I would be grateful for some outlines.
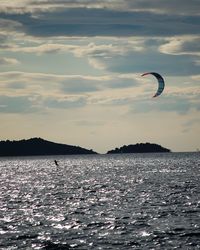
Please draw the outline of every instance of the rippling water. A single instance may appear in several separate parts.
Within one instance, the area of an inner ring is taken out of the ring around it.
[[[53,157],[6,158],[0,158],[0,249],[79,249],[83,250],[110,249],[200,249],[200,153],[168,153],[166,154],[146,154],[67,156],[56,157],[59,163],[59,168],[55,166]]]

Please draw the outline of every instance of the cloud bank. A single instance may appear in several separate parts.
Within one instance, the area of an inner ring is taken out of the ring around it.
[[[15,29],[28,35],[41,37],[64,36],[141,36],[169,36],[191,34],[195,35],[199,34],[200,15],[198,10],[200,6],[199,2],[194,0],[189,3],[185,0],[175,2],[171,0],[167,2],[163,0],[162,1],[154,0],[150,2],[146,0],[130,1],[131,0],[111,1],[99,1],[95,0],[91,1],[44,1],[20,0],[9,3],[6,1],[1,2],[0,13],[0,26],[9,29]]]

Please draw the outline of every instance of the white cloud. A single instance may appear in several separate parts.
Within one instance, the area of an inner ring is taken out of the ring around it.
[[[118,40],[118,43],[112,44],[97,45],[93,43],[91,43],[86,46],[76,47],[78,48],[74,50],[75,55],[81,57],[87,55],[87,56],[96,57],[104,57],[102,58],[112,57],[112,55],[124,55],[130,52],[131,51],[141,51],[145,48],[141,46],[141,38],[140,40],[136,42],[137,41],[132,42],[126,41],[127,42]],[[139,44],[140,42],[140,46]]]
[[[17,30],[21,31],[19,30],[22,28],[22,24],[19,22],[14,20],[4,19],[6,18],[1,18],[1,14],[0,17],[0,31],[3,32],[3,31],[8,32],[12,31],[15,32]]]
[[[34,53],[40,55],[44,53],[56,53],[65,51],[72,51],[76,49],[78,47],[76,46],[71,45],[55,44],[50,44],[46,43],[48,44],[44,44],[37,46],[32,47],[30,46],[28,47],[20,46],[8,49],[11,51],[16,52]]]
[[[200,36],[183,36],[179,37],[175,37],[168,39],[167,43],[164,44],[160,46],[159,50],[163,53],[175,55],[189,55],[200,56]]]
[[[198,101],[194,101],[195,98],[194,95],[195,94],[196,98],[199,98],[199,94],[198,94],[193,93],[192,95],[192,99],[189,93],[186,94],[188,95],[183,95],[177,94],[173,94],[161,97],[163,98],[157,101],[154,101],[146,99],[139,99],[133,103],[132,108],[131,107],[132,112],[141,113],[143,112],[146,113],[154,111],[159,112],[164,112],[177,113],[182,115],[186,115],[187,114],[193,110],[195,110],[199,111],[200,109],[200,102]]]
[[[118,10],[125,11],[123,10],[136,11],[144,11],[162,13],[169,14],[167,13],[189,14],[187,13],[195,14],[199,15],[199,2],[194,0],[190,0],[190,3],[186,0],[175,0],[177,1],[171,0],[166,1],[164,0],[151,0],[151,2],[147,0],[136,0],[132,1],[128,0],[75,0],[30,0],[17,0],[13,1],[1,0],[0,10],[9,13],[25,13],[29,12],[36,13],[34,12],[52,11],[56,9],[67,8],[74,8],[103,9]]]
[[[37,112],[39,111],[37,105],[34,105],[34,101],[30,99],[33,97],[25,95],[17,96],[11,96],[1,95],[0,98],[0,113],[32,113]]]
[[[111,75],[94,76],[76,75],[63,75],[47,74],[37,73],[15,72],[4,72],[0,74],[0,81],[2,88],[1,92],[5,94],[16,94],[50,96],[62,96],[71,95],[75,93],[79,95],[84,94],[86,95],[91,92],[97,92],[112,89],[123,89],[130,88],[134,87],[138,85],[137,75],[132,74],[122,75],[115,74]]]
[[[2,57],[2,59],[0,56],[0,66],[9,65],[15,65],[20,63],[17,59],[13,58]]]
[[[182,0],[179,8],[174,8],[180,0],[175,2],[171,0],[165,1],[152,0],[151,2],[146,0],[136,0],[132,1],[128,0],[109,1],[105,0],[100,2],[96,0],[84,1],[49,1],[17,0],[15,1],[5,1],[1,2],[0,11],[0,16],[5,23],[6,30],[15,23],[10,24],[7,22],[14,22],[20,26],[15,29],[30,35],[40,37],[64,36],[68,37],[77,36],[85,37],[104,36],[115,36],[119,37],[136,36],[159,36],[191,34],[199,34],[199,22],[200,16],[197,11],[200,4],[193,0],[190,1]]]
[[[192,79],[196,81],[200,81],[200,74],[198,75],[191,76]]]
[[[106,69],[106,62],[117,56],[122,56],[120,57],[126,56],[134,52],[140,53],[145,51],[145,43],[144,45],[145,40],[142,38],[138,38],[134,39],[120,39],[116,40],[114,39],[108,43],[104,44],[100,44],[90,43],[86,45],[59,44],[48,43],[35,46],[24,47],[22,46],[18,46],[7,48],[8,51],[17,52],[29,53],[33,53],[39,55],[46,53],[51,53],[49,54],[58,53],[73,53],[75,57],[86,58],[88,59],[89,64],[98,69]]]
[[[137,38],[133,39],[117,39],[117,41],[113,40],[112,42],[104,44],[100,44],[90,43],[86,45],[78,45],[54,43],[45,43],[40,45],[32,46],[27,47],[21,46],[10,48],[8,49],[11,51],[15,52],[36,53],[40,55],[44,53],[70,52],[74,53],[75,56],[80,57],[88,56],[91,57],[101,57],[105,58],[110,57],[113,55],[123,55],[128,53],[131,51],[140,51],[140,52],[144,51],[144,38]]]

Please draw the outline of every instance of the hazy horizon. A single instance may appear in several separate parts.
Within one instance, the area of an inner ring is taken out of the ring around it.
[[[72,1],[66,0],[55,1],[49,0],[16,0],[12,2],[1,0],[0,7],[0,109],[1,114],[0,133],[0,140],[16,140],[40,137],[50,141],[79,146],[103,153],[113,148],[124,145],[149,142],[159,144],[176,152],[192,152],[200,147],[200,11],[200,2],[182,0],[172,1],[154,0],[150,2],[146,0],[101,0],[76,0]],[[157,89],[157,82],[153,76],[140,77],[143,73],[152,71],[160,73],[164,77],[166,86],[162,95],[156,98],[152,98]]]

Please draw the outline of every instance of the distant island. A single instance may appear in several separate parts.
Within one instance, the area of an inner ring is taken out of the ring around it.
[[[119,148],[116,148],[113,150],[108,151],[107,154],[113,154],[130,153],[148,153],[165,152],[171,152],[170,150],[161,146],[157,144],[145,143],[138,143],[134,145],[125,145]]]
[[[4,141],[0,141],[0,157],[5,156],[30,156],[53,155],[62,155],[95,154],[99,154],[91,149],[86,149],[79,146],[75,146],[48,141],[41,138],[30,138],[32,139],[13,141],[8,140]],[[116,148],[107,152],[107,154],[112,154],[133,153],[147,153],[168,152],[172,151],[157,144],[147,143],[138,143],[133,145],[125,145],[119,148]]]
[[[68,145],[64,144],[56,143],[42,139],[43,138],[31,138],[31,139],[15,141],[10,141],[8,140],[4,141],[0,141],[0,156],[26,156],[47,155],[66,155],[85,154],[98,154],[92,150],[90,150],[77,146]]]

